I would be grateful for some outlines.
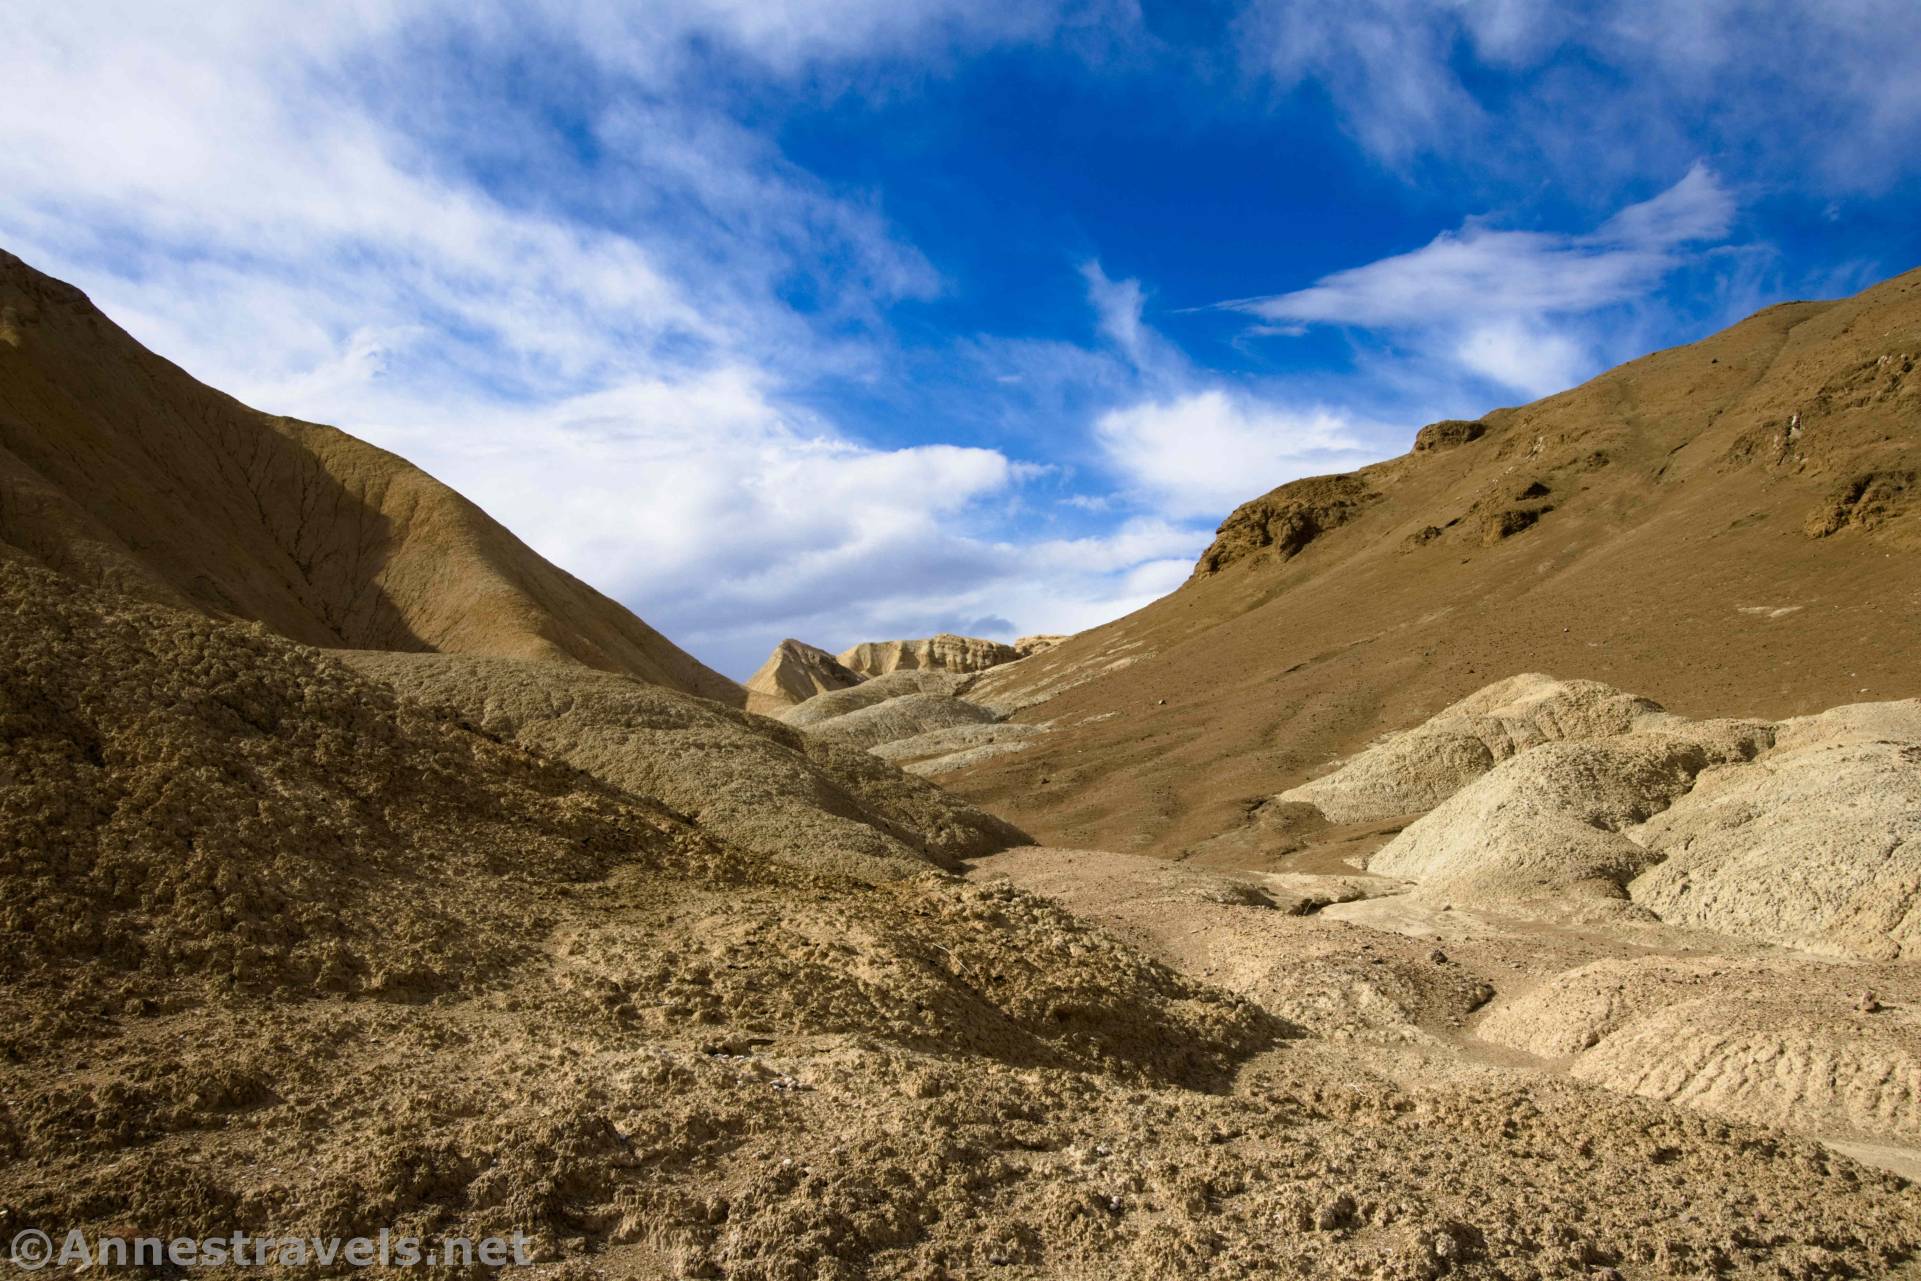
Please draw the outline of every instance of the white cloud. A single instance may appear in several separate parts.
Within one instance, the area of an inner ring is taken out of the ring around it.
[[[1461,337],[1452,354],[1459,365],[1471,373],[1495,383],[1529,393],[1544,394],[1575,385],[1592,371],[1595,357],[1588,345],[1571,335],[1542,325],[1509,318],[1470,327]]]
[[[1130,361],[1139,365],[1145,357],[1148,336],[1143,321],[1145,295],[1138,280],[1130,279],[1115,281],[1107,276],[1098,261],[1089,261],[1080,268],[1091,304],[1095,309],[1099,331],[1113,342]]]
[[[1094,433],[1111,462],[1134,487],[1171,515],[1221,518],[1236,505],[1280,483],[1309,474],[1350,469],[1378,455],[1364,442],[1360,428],[1339,412],[1327,409],[1290,411],[1237,398],[1218,387],[1110,411],[1098,420]]]
[[[1319,324],[1385,331],[1407,337],[1430,358],[1445,360],[1471,374],[1534,396],[1564,388],[1595,370],[1601,361],[1584,319],[1603,310],[1642,300],[1699,245],[1726,235],[1734,214],[1733,198],[1704,165],[1697,164],[1673,186],[1653,198],[1618,211],[1591,234],[1579,235],[1498,229],[1473,219],[1458,231],[1444,232],[1419,249],[1330,274],[1302,290],[1221,304],[1259,318],[1267,331]]]
[[[1133,571],[1146,564],[1157,564],[1171,557],[1182,560],[1190,567],[1200,550],[1195,529],[1158,516],[1129,518],[1117,528],[1098,536],[1044,540],[1036,543],[1026,554],[1037,567],[1048,569],[1072,568],[1099,573]]]
[[[1448,66],[1451,23],[1423,12],[1426,0],[1348,0],[1335,6],[1308,0],[1255,0],[1237,21],[1248,60],[1263,73],[1288,90],[1310,80],[1323,84],[1345,114],[1349,128],[1367,149],[1392,165],[1404,164],[1435,138],[1479,126],[1482,111]]]
[[[1697,165],[1673,187],[1648,201],[1619,211],[1594,234],[1582,236],[1496,229],[1471,221],[1458,232],[1444,232],[1420,249],[1328,275],[1304,290],[1222,304],[1271,322],[1328,323],[1372,328],[1417,327],[1488,316],[1541,315],[1587,312],[1640,296],[1678,263],[1677,252],[1688,243],[1725,235],[1733,203],[1708,170]]]
[[[1545,0],[1346,0],[1252,0],[1237,23],[1243,57],[1254,71],[1287,89],[1311,80],[1326,92],[1352,136],[1383,163],[1408,173],[1426,159],[1533,180],[1545,169],[1567,184],[1593,192],[1665,171],[1706,150],[1744,178],[1782,174],[1838,192],[1877,191],[1921,165],[1921,42],[1911,38],[1912,0],[1605,0],[1577,7]]]

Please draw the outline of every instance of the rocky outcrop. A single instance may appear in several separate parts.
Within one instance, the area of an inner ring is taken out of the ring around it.
[[[1826,500],[1809,514],[1804,523],[1804,531],[1810,538],[1824,538],[1848,529],[1877,530],[1916,510],[1917,473],[1911,470],[1891,469],[1867,472],[1851,477],[1835,487]]]
[[[1070,638],[1068,634],[1038,634],[1017,638],[1013,646],[1018,656],[1025,657],[1050,650]]]
[[[745,683],[748,711],[770,716],[824,692],[849,688],[860,683],[864,677],[842,665],[832,654],[790,637],[780,642],[767,660]]]
[[[1308,478],[1288,483],[1235,509],[1217,531],[1216,537],[1197,562],[1195,576],[1211,575],[1236,563],[1262,554],[1281,561],[1289,560],[1325,533],[1349,521],[1379,497],[1360,475],[1349,474]]]
[[[1454,449],[1479,439],[1486,434],[1486,424],[1478,420],[1449,419],[1431,423],[1418,430],[1413,447],[1413,453],[1429,453]]]
[[[853,671],[867,677],[879,676],[901,670],[936,670],[964,673],[981,671],[1024,656],[1016,647],[990,640],[942,633],[928,638],[860,643],[837,655],[839,662]]]

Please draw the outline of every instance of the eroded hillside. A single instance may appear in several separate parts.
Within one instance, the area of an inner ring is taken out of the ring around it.
[[[1050,841],[1177,855],[1242,826],[1255,806],[1385,733],[1515,672],[1548,671],[1635,690],[1686,716],[1786,716],[1920,692],[1921,597],[1914,568],[1921,532],[1921,273],[1908,273],[1846,301],[1775,306],[1703,342],[1636,360],[1571,391],[1519,408],[1424,428],[1410,453],[1345,476],[1300,480],[1247,503],[1227,518],[1187,586],[1133,615],[981,677],[968,696],[1012,714],[1012,724],[1047,725],[1023,745],[939,778]]]

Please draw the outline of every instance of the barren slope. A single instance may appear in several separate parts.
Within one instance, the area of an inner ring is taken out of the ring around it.
[[[743,849],[794,866],[835,870],[859,879],[884,879],[1024,842],[1022,834],[938,787],[909,776],[858,748],[801,732],[767,718],[697,700],[617,675],[581,671],[578,666],[458,655],[361,653],[342,654],[348,664],[393,686],[405,697],[443,710],[681,814]]]
[[[259,621],[304,644],[367,649],[428,650],[573,661],[740,706],[746,697],[739,686],[700,664],[618,604],[542,559],[470,502],[410,464],[335,429],[261,413],[213,390],[138,345],[78,292],[0,250],[0,540],[65,574],[163,603]]]
[[[968,697],[1057,728],[943,781],[1048,841],[1173,855],[1241,825],[1252,807],[1388,730],[1413,723],[1500,676],[1543,670],[1636,691],[1685,716],[1786,716],[1921,693],[1921,596],[1914,567],[1921,540],[1921,273],[1910,273],[1846,301],[1778,305],[1700,343],[1639,359],[1571,391],[1473,423],[1434,424],[1413,452],[1346,476],[1295,482],[1234,512],[1186,587],[1135,614],[980,678]]]

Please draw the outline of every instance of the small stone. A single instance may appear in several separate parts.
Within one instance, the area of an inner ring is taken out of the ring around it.
[[[1868,991],[1862,996],[1857,1007],[1861,1012],[1869,1014],[1879,1013],[1885,1008],[1872,991]]]

